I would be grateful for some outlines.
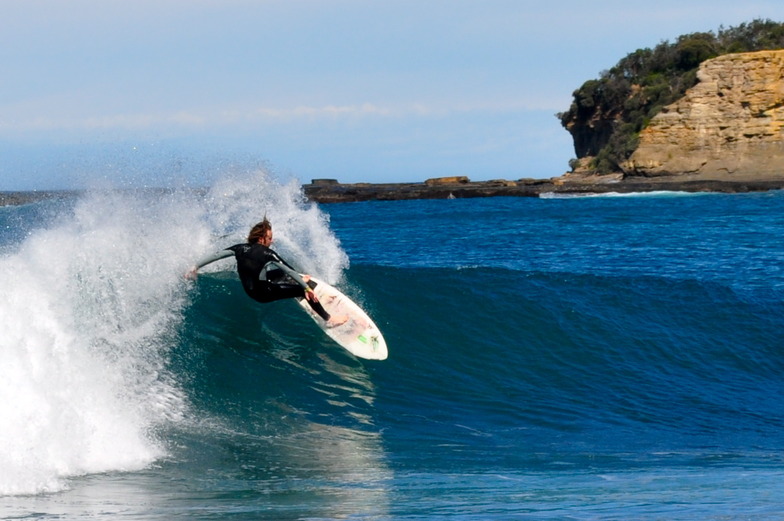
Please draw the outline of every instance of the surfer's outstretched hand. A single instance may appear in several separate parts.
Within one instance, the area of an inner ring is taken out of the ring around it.
[[[185,279],[190,280],[196,280],[197,276],[197,267],[193,267],[187,271],[184,275]]]

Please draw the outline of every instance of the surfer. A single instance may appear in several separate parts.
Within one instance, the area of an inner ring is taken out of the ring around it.
[[[252,227],[246,242],[229,247],[202,259],[186,273],[186,278],[195,279],[199,269],[211,263],[234,255],[237,262],[237,269],[244,291],[253,299],[262,303],[291,298],[305,298],[311,307],[326,323],[327,327],[333,327],[346,323],[347,317],[332,317],[324,308],[308,283],[310,279],[310,275],[301,275],[270,248],[273,239],[272,224],[266,218]]]

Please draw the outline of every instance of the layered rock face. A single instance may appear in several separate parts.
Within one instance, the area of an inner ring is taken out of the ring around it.
[[[784,50],[725,55],[703,62],[698,71],[699,83],[687,92],[684,98],[662,110],[640,134],[639,146],[624,166],[625,177],[655,177],[676,175],[696,179],[737,180],[748,179],[784,179]]]

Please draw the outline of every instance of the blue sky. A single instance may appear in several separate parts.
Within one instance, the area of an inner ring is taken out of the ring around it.
[[[572,140],[554,115],[568,109],[573,91],[632,51],[696,31],[712,31],[760,18],[784,21],[782,0],[575,1],[479,0],[77,0],[0,0],[0,47],[3,69],[0,79],[0,190],[75,188],[101,180],[150,185],[207,184],[227,170],[266,167],[282,177],[335,178],[343,182],[403,182],[463,174],[474,180],[561,176],[574,154]]]

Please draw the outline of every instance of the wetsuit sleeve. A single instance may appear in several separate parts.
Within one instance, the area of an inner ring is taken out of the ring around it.
[[[287,275],[293,279],[296,283],[303,287],[303,289],[308,287],[306,282],[303,279],[301,275],[278,257],[276,260],[270,262],[269,264],[274,266],[280,269]]]
[[[234,251],[226,249],[214,253],[201,259],[197,262],[195,267],[197,270],[211,263],[234,255]]]

